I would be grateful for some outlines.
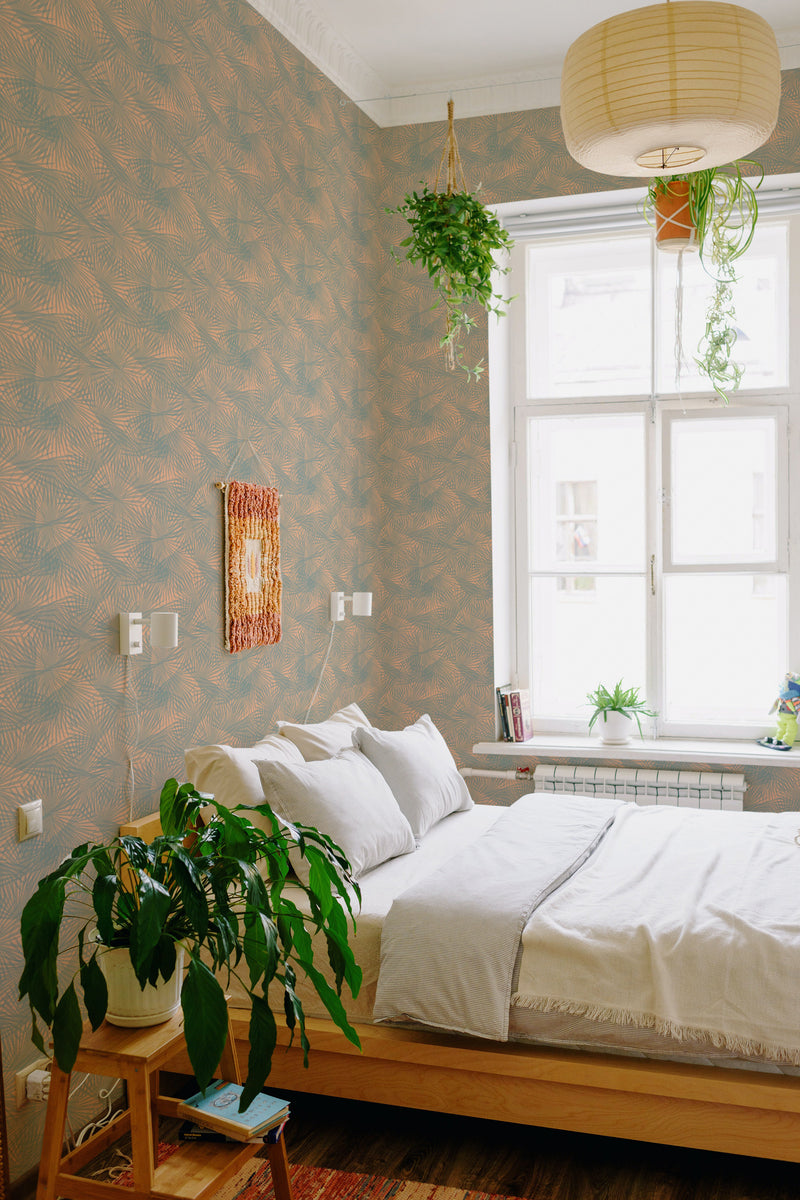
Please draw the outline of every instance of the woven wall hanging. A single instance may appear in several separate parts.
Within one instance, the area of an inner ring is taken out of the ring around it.
[[[276,488],[235,481],[229,481],[223,487],[225,530],[225,648],[232,653],[252,647],[278,643],[281,638],[281,591],[279,527],[279,494]]]

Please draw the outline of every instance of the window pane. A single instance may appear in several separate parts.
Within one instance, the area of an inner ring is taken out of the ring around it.
[[[714,724],[736,723],[771,724],[769,712],[787,668],[787,648],[785,642],[786,582],[784,576],[759,576],[751,575],[718,575],[666,576],[665,583],[666,721]]]
[[[534,570],[557,571],[567,563],[576,567],[588,562],[607,568],[644,569],[645,545],[644,422],[643,414],[608,413],[578,416],[530,418],[528,454],[531,504],[530,568]]]
[[[753,241],[743,257],[736,262],[737,282],[732,286],[737,338],[731,357],[745,368],[738,390],[784,387],[788,384],[787,321],[789,309],[786,272],[788,226],[784,223],[760,221]],[[682,331],[683,359],[680,387],[685,392],[710,390],[710,382],[697,369],[694,361],[705,326],[706,308],[714,286],[695,252],[683,254],[683,310]],[[678,391],[675,374],[677,256],[659,252],[656,257],[657,275],[657,390],[663,394]]]
[[[589,396],[649,394],[651,386],[651,336],[650,309],[651,263],[649,230],[632,236],[533,246],[528,249],[528,395],[534,397]]]
[[[531,607],[532,651],[531,696],[535,716],[589,719],[591,711],[586,702],[586,694],[601,682],[611,687],[622,677],[629,686],[645,687],[645,585],[643,579],[621,576],[578,577],[591,585],[584,590],[566,591],[565,584],[579,581],[553,576],[533,579],[531,586]]]
[[[671,504],[672,562],[678,564],[767,562],[776,558],[776,426],[775,417],[729,417],[719,414],[709,419],[676,419],[671,422]]]

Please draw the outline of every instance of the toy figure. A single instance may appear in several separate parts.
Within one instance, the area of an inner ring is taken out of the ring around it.
[[[778,712],[776,728],[773,735],[758,739],[759,744],[774,749],[784,751],[789,750],[794,744],[797,734],[797,722],[800,709],[800,674],[790,673],[786,674],[778,697],[772,707],[771,712]]]

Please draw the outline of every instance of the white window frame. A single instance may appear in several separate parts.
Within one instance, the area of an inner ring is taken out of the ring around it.
[[[659,643],[662,620],[662,586],[664,574],[679,569],[667,561],[668,538],[663,531],[659,498],[668,466],[668,449],[660,434],[661,421],[669,422],[673,414],[725,414],[712,394],[581,399],[540,400],[527,398],[524,302],[520,301],[507,318],[507,328],[500,334],[500,322],[490,322],[490,375],[492,426],[493,516],[495,582],[495,686],[512,681],[528,687],[525,647],[529,644],[527,555],[528,545],[527,519],[516,504],[520,477],[524,474],[527,439],[520,431],[528,415],[621,411],[641,411],[649,417],[658,409],[659,419],[645,421],[648,471],[657,484],[648,496],[646,576],[652,572],[653,589],[647,585],[648,608],[647,693],[654,698],[663,675],[663,648]],[[793,481],[788,463],[800,463],[800,339],[791,335],[800,325],[800,175],[769,180],[762,191],[761,220],[768,219],[771,212],[793,213],[789,238],[790,305],[789,320],[789,386],[785,389],[748,391],[744,383],[730,399],[729,414],[775,412],[780,426],[777,467],[781,490],[777,510],[788,515],[778,534],[776,557],[762,564],[728,565],[725,570],[762,574],[786,571],[791,608],[788,620],[789,656],[785,670],[800,670],[800,478]],[[516,242],[517,265],[531,236],[561,237],[572,231],[610,232],[642,221],[639,206],[642,192],[610,193],[598,198],[573,198],[568,212],[553,208],[553,201],[524,205],[500,206],[499,213]],[[758,735],[771,723],[767,714],[762,726],[655,726],[655,736],[736,739]],[[535,720],[537,733],[585,733],[585,718],[576,715],[575,720]],[[565,564],[567,574],[580,572],[580,565]],[[507,291],[515,291],[514,280],[505,276]]]

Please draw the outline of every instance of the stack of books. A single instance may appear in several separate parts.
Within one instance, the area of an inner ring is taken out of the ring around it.
[[[533,724],[531,712],[529,689],[518,688],[507,685],[496,688],[500,712],[501,726],[504,741],[523,742],[533,737]]]
[[[179,1131],[180,1140],[231,1141],[257,1141],[277,1142],[290,1113],[287,1100],[265,1093],[259,1093],[244,1112],[239,1112],[239,1102],[243,1090],[241,1085],[216,1079],[210,1084],[205,1093],[199,1092],[178,1105],[178,1115],[185,1119]]]

